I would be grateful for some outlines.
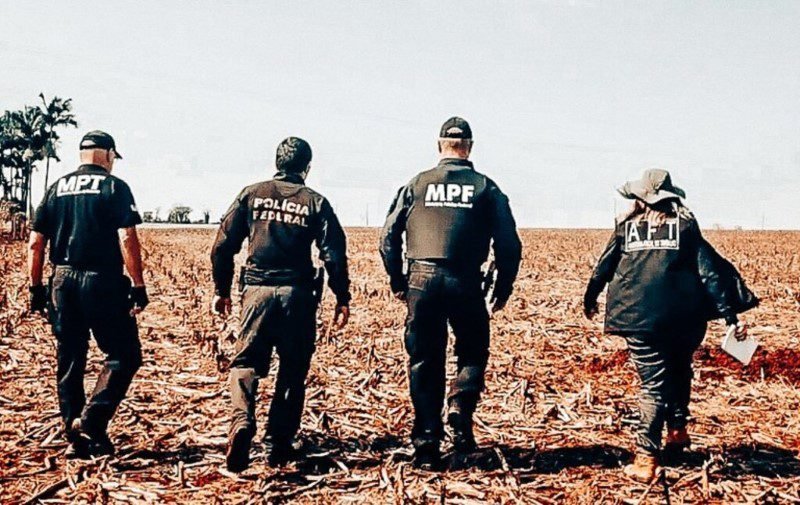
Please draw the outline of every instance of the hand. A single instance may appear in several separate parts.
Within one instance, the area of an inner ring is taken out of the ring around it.
[[[738,321],[735,326],[734,337],[739,341],[745,340],[748,335],[748,327],[746,323],[742,321]]]
[[[397,300],[402,301],[406,301],[406,292],[404,291],[396,291],[398,292],[394,292],[393,295]]]
[[[492,303],[492,307],[491,311],[493,314],[498,312],[504,309],[507,303],[507,299],[498,299],[493,297],[491,300]]]
[[[232,302],[230,297],[222,297],[216,294],[213,299],[212,304],[211,310],[214,314],[222,316],[227,316],[231,314],[232,308]]]
[[[30,312],[45,315],[47,307],[47,289],[42,285],[38,285],[29,287],[30,297]]]
[[[135,316],[143,311],[149,303],[149,299],[146,291],[146,287],[143,285],[141,286],[134,286],[130,288],[129,298],[133,306],[130,312],[131,316]]]
[[[335,309],[334,318],[334,325],[337,330],[342,329],[348,323],[350,315],[350,311],[348,305],[337,305]]]
[[[584,300],[584,314],[587,319],[591,320],[597,315],[598,311],[598,306],[597,301]]]

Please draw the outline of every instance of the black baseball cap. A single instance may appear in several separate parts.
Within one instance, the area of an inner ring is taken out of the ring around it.
[[[122,159],[121,155],[117,150],[113,137],[103,131],[95,130],[85,134],[80,143],[80,150],[91,149],[102,149],[107,150],[114,149],[116,158]]]
[[[463,118],[455,116],[447,120],[442,126],[440,132],[440,138],[468,139],[472,139],[472,132],[469,123]]]

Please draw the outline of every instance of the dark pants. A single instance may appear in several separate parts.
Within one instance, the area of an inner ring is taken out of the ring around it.
[[[74,419],[81,418],[83,427],[89,432],[104,433],[142,361],[136,321],[130,314],[130,304],[128,300],[130,280],[121,274],[108,274],[79,270],[68,267],[56,267],[52,281],[52,290],[50,315],[53,331],[57,340],[57,369],[58,391],[61,413],[68,429]],[[99,376],[92,394],[87,404],[84,388],[84,377],[87,358],[90,330],[100,350],[106,355],[104,367]]]
[[[457,374],[450,390],[449,402],[451,407],[459,410],[470,420],[484,385],[484,375],[489,353],[489,317],[480,286],[480,274],[466,276],[436,265],[412,263],[409,272],[407,299],[408,313],[406,324],[405,345],[410,358],[409,367],[410,393],[415,412],[412,440],[416,448],[428,444],[438,444],[443,435],[442,413],[445,394],[446,353],[448,337],[447,324],[451,325],[455,338],[455,354],[457,358]]]
[[[685,428],[688,421],[691,383],[693,377],[692,362],[693,355],[703,340],[707,325],[703,323],[687,330],[661,333],[635,334],[625,336],[633,363],[636,367],[641,380],[640,407],[640,420],[637,432],[637,445],[641,451],[651,454],[656,454],[660,451],[664,424],[673,429]]]
[[[309,287],[297,286],[247,286],[244,291],[241,330],[230,372],[230,390],[233,407],[232,432],[244,427],[255,431],[255,408],[258,380],[268,374],[273,347],[278,352],[279,366],[275,390],[270,409],[267,433],[276,444],[289,443],[299,429],[305,397],[305,382],[315,348],[316,326],[316,301]]]

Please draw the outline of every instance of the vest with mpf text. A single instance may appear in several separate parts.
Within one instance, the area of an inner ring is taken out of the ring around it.
[[[487,177],[472,170],[471,163],[453,163],[440,165],[419,175],[411,184],[412,202],[407,220],[407,257],[411,260],[445,260],[449,265],[468,271],[478,269],[488,255],[491,233],[490,213],[486,203]]]

